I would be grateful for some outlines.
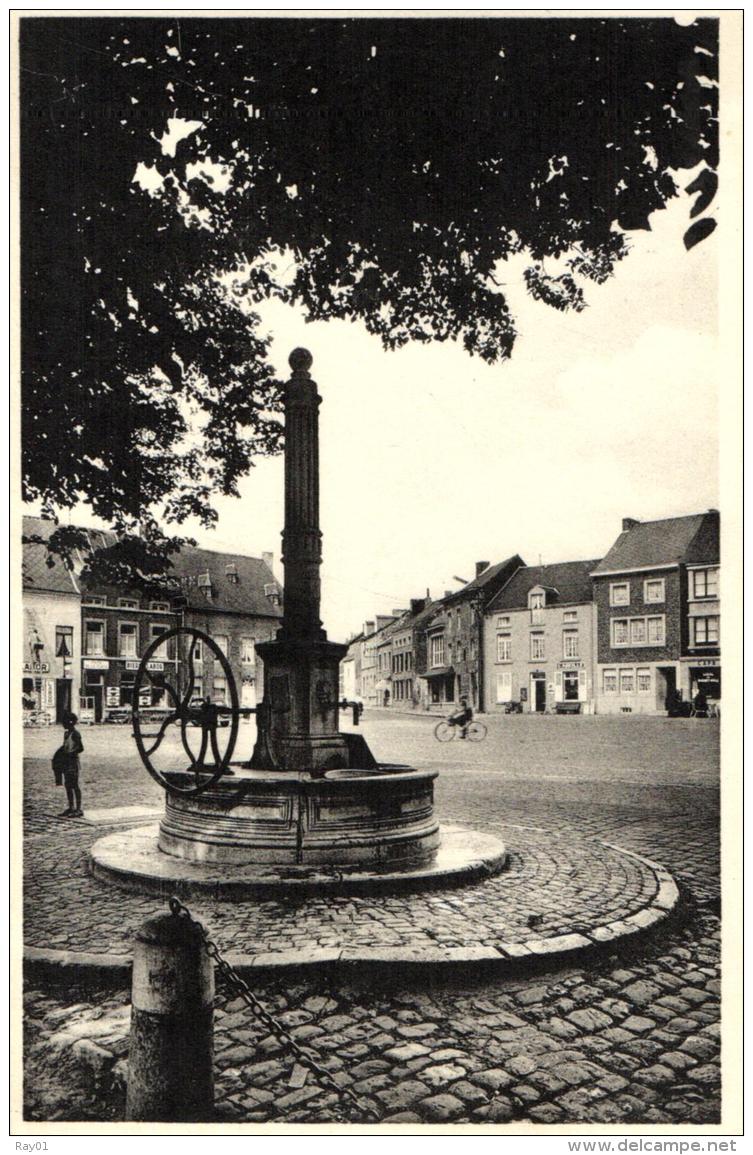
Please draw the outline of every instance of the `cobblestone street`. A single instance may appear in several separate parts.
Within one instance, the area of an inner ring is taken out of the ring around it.
[[[679,915],[647,939],[626,941],[592,961],[523,977],[453,972],[337,971],[256,980],[254,988],[301,1044],[312,1045],[333,1077],[390,1122],[711,1123],[719,1121],[719,923],[717,725],[704,719],[491,717],[486,743],[439,745],[432,736],[433,718],[372,713],[364,718],[363,731],[377,758],[440,769],[435,795],[439,819],[502,835],[514,858],[516,828],[552,853],[557,839],[595,838],[660,862],[673,873],[684,898]],[[129,1011],[126,992],[47,991],[29,986],[26,1002],[26,1111],[32,1119],[115,1119],[122,1116]],[[59,908],[68,912],[68,933],[28,886],[25,940],[30,945],[123,952],[142,918],[160,908],[156,900],[128,896],[85,876],[85,851],[104,831],[83,821],[56,818],[63,805],[48,767],[59,733],[28,733],[25,802],[27,874],[57,871]],[[218,1112],[224,1121],[358,1122],[358,1109],[318,1085],[243,1008],[242,1003],[218,998],[215,1029]],[[160,803],[162,794],[139,766],[127,728],[84,730],[83,783],[84,809]],[[227,903],[214,930],[220,943],[233,943],[243,914]],[[493,937],[495,912],[482,904],[478,918]],[[446,902],[445,939],[452,940],[452,901]],[[89,921],[96,927],[96,945],[76,928]],[[497,920],[505,923],[505,892],[499,889]],[[279,923],[293,928],[300,920],[290,911]],[[442,895],[434,915],[441,939]],[[396,900],[379,899],[373,905],[390,907]],[[348,899],[338,913],[347,918]]]

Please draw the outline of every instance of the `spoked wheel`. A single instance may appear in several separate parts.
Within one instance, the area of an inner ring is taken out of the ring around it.
[[[155,638],[144,654],[134,683],[133,734],[141,759],[152,777],[165,789],[178,794],[195,796],[212,787],[229,767],[238,733],[239,712],[236,686],[228,660],[215,642],[203,632],[187,627],[177,627]],[[211,658],[215,669],[221,670],[230,695],[230,706],[217,705],[206,699],[199,703],[195,701],[197,642],[203,649],[202,659]],[[180,769],[160,769],[153,759],[173,726],[179,731],[180,741],[188,765]],[[151,687],[164,691],[167,712],[159,725],[141,704],[142,693]],[[172,642],[177,660],[175,664],[154,655],[164,647],[167,653]],[[229,718],[229,727],[220,727],[220,718]]]
[[[447,742],[452,740],[455,735],[455,727],[451,726],[447,721],[443,720],[434,727],[434,735],[437,740],[441,742]]]
[[[487,727],[482,723],[478,721],[472,721],[467,728],[467,738],[471,741],[483,741],[487,734]]]

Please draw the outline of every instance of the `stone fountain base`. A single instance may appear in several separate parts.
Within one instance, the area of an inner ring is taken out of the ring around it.
[[[401,766],[383,765],[374,770],[333,770],[314,776],[305,772],[273,772],[234,768],[234,773],[196,797],[168,791],[164,816],[158,827],[143,827],[102,838],[91,848],[91,872],[130,889],[162,894],[170,890],[185,894],[205,891],[231,899],[286,890],[360,892],[389,888],[410,889],[487,877],[503,868],[507,855],[500,839],[466,830],[441,839],[433,808],[433,783],[437,772]]]

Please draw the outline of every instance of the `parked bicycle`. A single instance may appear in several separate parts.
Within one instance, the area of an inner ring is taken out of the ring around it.
[[[459,724],[443,719],[434,727],[434,737],[441,742],[447,742],[453,740],[460,732],[462,728]],[[487,735],[487,728],[481,721],[473,720],[466,725],[465,730],[467,740],[476,742],[483,741]]]

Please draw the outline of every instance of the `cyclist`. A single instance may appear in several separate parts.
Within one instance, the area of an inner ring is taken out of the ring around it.
[[[455,713],[450,715],[447,719],[448,725],[460,727],[459,737],[464,740],[467,735],[467,728],[473,717],[473,711],[468,702],[467,698],[464,695],[460,700],[460,709]]]

